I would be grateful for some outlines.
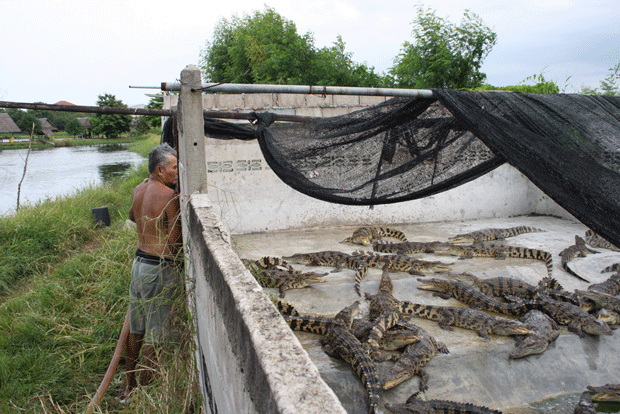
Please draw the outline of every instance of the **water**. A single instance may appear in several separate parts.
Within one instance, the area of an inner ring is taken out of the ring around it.
[[[20,205],[32,204],[38,201],[70,194],[89,185],[98,185],[115,176],[122,175],[134,168],[144,161],[143,157],[137,154],[126,150],[122,144],[52,148],[36,150],[31,150],[28,160],[25,178],[21,186]],[[28,149],[22,150],[8,150],[0,151],[0,216],[14,213],[16,207],[18,186],[23,174]]]

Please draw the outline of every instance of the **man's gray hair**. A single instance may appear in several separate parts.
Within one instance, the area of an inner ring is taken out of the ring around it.
[[[177,151],[168,144],[164,143],[152,149],[149,154],[149,158],[148,167],[149,173],[153,173],[158,166],[164,166],[171,161],[169,157],[173,155],[178,158]]]

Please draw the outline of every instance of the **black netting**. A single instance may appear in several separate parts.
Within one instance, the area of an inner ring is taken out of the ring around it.
[[[616,245],[620,245],[620,172],[620,97],[572,95],[543,95],[497,92],[478,92],[434,90],[435,99],[417,99],[395,98],[376,106],[346,115],[296,124],[273,124],[273,114],[257,114],[257,130],[226,122],[205,119],[205,134],[222,138],[258,139],[265,159],[276,174],[286,183],[302,193],[325,201],[355,205],[376,205],[410,200],[441,192],[476,178],[507,162],[518,169],[551,198],[589,227]]]

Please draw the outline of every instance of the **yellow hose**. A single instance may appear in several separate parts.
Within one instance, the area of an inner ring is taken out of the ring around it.
[[[129,331],[129,324],[130,318],[128,309],[124,322],[114,354],[105,375],[103,380],[96,393],[85,412],[85,414],[91,414],[98,405],[110,384],[113,378],[119,363]]]

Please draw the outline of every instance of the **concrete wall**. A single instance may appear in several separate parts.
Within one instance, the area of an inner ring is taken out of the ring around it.
[[[189,270],[195,277],[195,306],[193,310],[196,318],[198,350],[197,356],[207,413],[317,413],[345,413],[337,397],[321,378],[318,370],[254,278],[244,266],[232,248],[229,236],[213,212],[212,204],[204,195],[194,194],[186,208],[185,219],[190,230],[187,242]]]

